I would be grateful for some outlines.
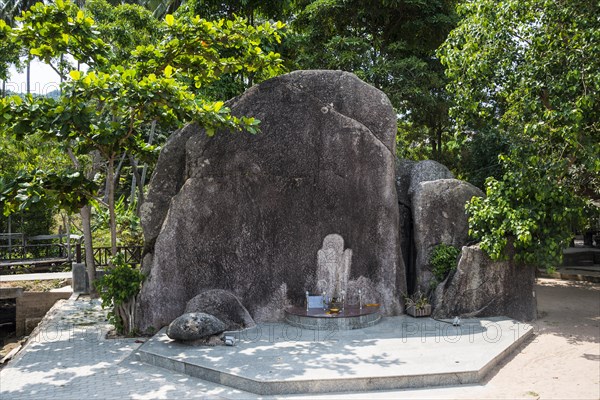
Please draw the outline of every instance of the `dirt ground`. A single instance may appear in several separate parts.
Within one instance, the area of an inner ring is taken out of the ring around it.
[[[23,288],[23,290],[27,292],[31,291],[40,292],[46,292],[51,290],[60,288],[71,285],[71,279],[51,279],[49,280],[18,281],[4,281],[0,282],[0,288]]]
[[[600,284],[549,279],[539,279],[536,289],[538,304],[538,320],[533,323],[536,333],[534,339],[524,345],[489,375],[482,394],[484,398],[567,399],[600,399]]]

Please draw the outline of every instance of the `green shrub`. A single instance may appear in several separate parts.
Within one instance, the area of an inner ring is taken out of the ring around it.
[[[431,304],[428,296],[427,296],[420,291],[418,291],[410,295],[402,293],[402,297],[404,300],[406,308],[413,307],[417,310],[423,310],[426,306]]]
[[[112,308],[108,315],[110,321],[115,327],[118,333],[130,335],[134,334],[134,320],[135,302],[136,296],[139,292],[144,276],[139,269],[132,267],[126,263],[122,254],[118,254],[111,261],[112,266],[102,278],[96,281],[96,285],[102,301],[102,308]]]
[[[507,248],[514,248],[514,259],[519,263],[551,269],[562,262],[562,250],[567,247],[573,235],[573,229],[583,226],[583,217],[586,206],[583,198],[570,187],[566,178],[570,175],[568,164],[565,160],[547,160],[536,155],[530,156],[515,153],[510,156],[499,156],[504,172],[502,180],[497,180],[491,177],[486,181],[486,197],[473,197],[466,207],[469,217],[469,235],[480,242],[480,247],[494,260],[507,260],[511,255]]]
[[[445,279],[451,271],[456,269],[457,265],[457,259],[460,253],[460,250],[452,246],[444,244],[439,244],[433,248],[430,258],[430,263],[435,280],[431,285],[434,287]]]

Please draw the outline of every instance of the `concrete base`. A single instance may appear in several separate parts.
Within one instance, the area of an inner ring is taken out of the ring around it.
[[[63,299],[67,299],[71,296],[71,292],[24,292],[22,296],[16,299],[16,336],[18,337],[29,334],[41,320],[52,306],[59,300]]]
[[[402,316],[383,318],[379,324],[359,330],[305,330],[285,324],[262,324],[238,334],[237,346],[192,347],[172,341],[165,335],[165,328],[139,348],[135,355],[139,360],[153,365],[242,390],[264,395],[382,390],[477,383],[508,354],[534,333],[531,326],[502,317],[497,318],[464,320],[460,327],[431,319],[418,319]]]
[[[563,266],[569,267],[570,266],[590,266],[596,264],[600,264],[600,249],[596,248],[586,247],[574,247],[563,250]]]
[[[366,307],[362,308],[356,307],[348,307],[338,313],[328,313],[322,309],[311,309],[307,310],[301,307],[290,307],[285,310],[285,323],[302,329],[327,331],[336,330],[336,331],[343,330],[360,329],[375,325],[380,321],[381,317],[378,306],[376,307]]]
[[[10,288],[0,288],[0,299],[15,299],[22,296],[24,292],[22,288],[12,288],[8,287]]]
[[[549,273],[544,269],[539,268],[537,272],[537,277],[547,278],[567,280],[596,283],[600,283],[600,264],[596,264],[588,267],[580,266],[557,267],[555,272]]]

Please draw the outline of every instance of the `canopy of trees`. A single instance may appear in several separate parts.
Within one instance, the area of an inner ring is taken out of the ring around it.
[[[91,246],[90,210],[87,204],[96,200],[94,179],[100,172],[105,178],[112,253],[116,255],[115,174],[121,158],[130,155],[132,167],[136,168],[137,160],[146,158],[150,150],[148,134],[157,125],[170,131],[189,121],[196,121],[203,125],[210,136],[220,127],[255,133],[259,122],[252,118],[232,117],[222,101],[214,101],[204,96],[201,89],[219,80],[221,76],[242,71],[252,71],[256,80],[264,79],[279,73],[281,60],[277,53],[263,50],[261,44],[280,41],[281,23],[250,26],[241,18],[210,22],[197,16],[185,15],[177,18],[168,13],[161,21],[153,19],[148,11],[138,6],[125,5],[114,8],[101,0],[93,1],[84,9],[68,1],[59,0],[48,5],[39,2],[17,18],[18,24],[14,29],[3,23],[0,27],[8,45],[27,57],[40,59],[53,68],[61,78],[61,95],[57,98],[27,95],[6,97],[0,100],[0,125],[3,137],[20,141],[31,135],[37,135],[52,142],[72,159],[72,168],[60,171],[35,169],[23,172],[11,181],[3,181],[0,198],[5,213],[10,213],[17,206],[25,209],[45,199],[71,211],[81,207],[86,246]],[[86,251],[88,266],[93,264],[90,247]],[[78,70],[81,63],[88,66],[85,72]],[[99,24],[93,19],[92,10],[98,15]]]
[[[367,1],[349,0],[307,1],[298,1],[297,19],[291,24],[295,34],[288,39],[290,56],[300,68],[316,68],[351,70],[361,78],[377,87],[386,93],[399,113],[402,132],[398,149],[401,156],[412,157],[424,157],[443,160],[443,143],[449,135],[451,125],[448,116],[449,102],[444,89],[446,82],[443,69],[435,51],[455,26],[457,19],[454,9],[455,2],[446,0],[423,1],[405,0],[373,0]]]
[[[472,201],[470,205],[472,233],[483,241],[482,246],[495,257],[500,257],[508,241],[512,241],[524,262],[555,266],[574,228],[581,225],[586,201],[600,198],[600,22],[600,6],[597,2],[576,1],[511,0],[500,3],[492,0],[466,1],[459,9],[462,20],[441,48],[440,54],[450,80],[449,88],[455,102],[452,112],[459,129],[480,142],[497,143],[503,150],[498,176],[486,180],[487,198]]]

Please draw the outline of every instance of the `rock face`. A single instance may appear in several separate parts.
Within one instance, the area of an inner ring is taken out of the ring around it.
[[[396,163],[396,188],[398,195],[400,221],[401,249],[406,267],[407,287],[410,293],[420,289],[424,294],[429,288],[429,282],[432,277],[428,264],[429,254],[434,246],[441,243],[452,244],[459,246],[466,244],[467,234],[467,219],[464,210],[464,204],[471,196],[470,191],[477,195],[482,195],[480,191],[468,183],[454,180],[453,183],[429,183],[444,180],[452,180],[453,175],[445,166],[435,161],[429,160],[418,162],[398,159]],[[450,190],[447,185],[454,186]],[[427,183],[425,187],[420,186]]]
[[[473,196],[483,196],[483,191],[466,182],[454,179],[440,179],[432,181],[424,181],[415,186],[412,198],[412,209],[414,229],[414,241],[416,252],[415,272],[416,276],[416,287],[425,293],[430,289],[430,283],[433,277],[429,263],[430,254],[434,247],[441,243],[459,248],[468,243],[468,219],[465,209],[465,205]]]
[[[197,341],[222,332],[225,331],[226,327],[224,323],[214,316],[206,313],[186,313],[172,321],[167,330],[167,336],[173,340],[188,341]]]
[[[438,286],[435,293],[434,318],[451,318],[455,316],[472,317],[506,316],[523,321],[528,321],[536,318],[536,300],[534,295],[535,269],[532,267],[520,265],[508,261],[500,262],[494,262],[477,246],[462,247],[462,253],[456,271],[450,274],[447,279]]]
[[[159,188],[159,190],[150,190],[145,201],[140,208],[141,218],[143,225],[143,229],[145,248],[146,253],[151,252],[153,248],[169,208],[171,200],[179,191],[185,182],[185,170],[186,166],[185,153],[185,145],[187,141],[194,132],[191,128],[177,131],[170,136],[168,141],[163,147],[159,155],[157,166],[160,166],[160,173],[155,173],[152,177],[151,184],[153,188]],[[143,262],[144,267],[149,267],[151,262]]]
[[[229,103],[233,115],[255,117],[262,121],[260,134],[220,132],[209,139],[197,125],[190,125],[173,135],[161,153],[142,212],[142,220],[147,246],[142,268],[148,275],[138,299],[137,320],[139,329],[158,328],[167,324],[183,312],[188,301],[206,289],[223,289],[233,292],[258,322],[273,306],[269,304],[283,286],[291,303],[302,304],[306,292],[316,290],[316,256],[324,237],[333,232],[340,234],[353,252],[350,280],[366,277],[377,289],[378,300],[385,315],[401,312],[396,290],[405,291],[404,267],[399,245],[397,196],[394,188],[396,115],[387,97],[352,74],[339,71],[299,71],[263,82]]]
[[[404,264],[406,269],[408,290],[412,292],[414,284],[412,277],[414,274],[414,244],[412,238],[413,233],[412,214],[412,203],[408,192],[411,182],[411,174],[414,167],[417,163],[410,160],[396,159],[396,179],[395,184],[397,193],[399,209],[399,219],[400,223],[399,230],[401,250]]]
[[[334,234],[329,234],[323,241],[323,246],[317,253],[317,293],[324,293],[330,297],[340,297],[342,292],[347,292],[351,266],[352,254],[352,249],[344,249],[344,240],[340,235]]]
[[[214,289],[205,291],[191,299],[187,304],[185,309],[185,313],[197,313],[199,312],[213,315],[225,324],[225,330],[238,330],[256,325],[246,309],[235,295],[227,291],[218,289]]]

